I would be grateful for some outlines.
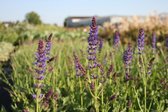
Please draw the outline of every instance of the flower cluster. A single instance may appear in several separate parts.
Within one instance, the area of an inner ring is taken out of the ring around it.
[[[138,48],[139,54],[143,54],[142,53],[144,49],[145,41],[145,34],[143,29],[142,28],[139,30],[138,41]]]
[[[88,64],[90,70],[91,69],[92,69],[97,67],[98,65],[96,61],[96,55],[98,43],[98,28],[96,24],[96,20],[94,16],[92,19],[92,23],[90,27],[90,31],[88,39],[88,45],[89,43],[88,50],[88,54],[89,66]]]
[[[44,46],[44,42],[41,40],[39,40],[38,47],[36,55],[36,60],[35,64],[36,66],[35,70],[37,75],[36,74],[36,79],[39,80],[43,80],[44,78],[44,74],[46,70],[46,63],[47,57],[46,59],[46,54]]]
[[[46,64],[47,66],[47,61],[51,60],[50,59],[50,55],[49,57],[50,53],[51,45],[51,38],[52,34],[51,34],[46,42],[46,45],[43,40],[39,40],[38,46],[35,59],[36,59],[35,64],[35,83],[34,85],[36,94],[31,95],[33,96],[33,99],[36,99],[36,112],[38,112],[39,109],[40,111],[39,104],[41,100],[42,99],[44,98],[44,94],[41,94],[41,90],[43,86],[44,86],[43,81],[45,77],[47,67]]]

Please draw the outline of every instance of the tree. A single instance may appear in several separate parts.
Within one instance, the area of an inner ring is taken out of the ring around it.
[[[36,24],[41,24],[42,22],[39,15],[35,12],[32,11],[32,12],[27,13],[25,17],[25,21],[26,21],[31,24],[38,25]]]

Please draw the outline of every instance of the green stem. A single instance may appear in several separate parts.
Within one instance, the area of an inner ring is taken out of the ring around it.
[[[82,93],[83,95],[82,90],[82,84],[81,79],[79,79],[80,87],[80,95],[81,105],[83,108],[83,96]]]
[[[103,92],[103,88],[102,86],[102,90],[101,99],[101,103],[103,107],[102,106],[102,112],[104,112],[104,106],[103,106],[104,102],[103,99],[104,101]]]
[[[38,91],[37,89],[36,100],[36,112],[38,112],[39,105],[38,104],[39,100],[38,102],[38,98],[39,94],[38,96]]]
[[[145,112],[146,112],[146,82],[145,80],[144,90],[145,102]]]

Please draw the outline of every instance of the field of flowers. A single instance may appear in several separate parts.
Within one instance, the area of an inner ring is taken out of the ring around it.
[[[46,39],[42,39],[36,40],[30,43],[23,44],[15,53],[11,55],[11,65],[13,70],[11,77],[12,83],[9,82],[9,78],[1,71],[3,81],[9,85],[10,87],[9,91],[12,99],[12,107],[14,112],[89,112],[168,112],[168,38],[163,41],[161,45],[157,46],[157,35],[153,32],[151,36],[152,37],[150,42],[146,43],[146,33],[152,33],[150,32],[145,32],[141,27],[137,33],[136,43],[129,43],[123,44],[121,43],[122,37],[118,31],[114,32],[114,37],[111,46],[109,42],[101,39],[98,35],[98,27],[96,24],[96,19],[93,16],[89,32],[83,32],[88,38],[81,39],[81,38],[65,40],[61,41],[55,38],[55,35],[50,34]],[[6,111],[2,107],[1,112]]]

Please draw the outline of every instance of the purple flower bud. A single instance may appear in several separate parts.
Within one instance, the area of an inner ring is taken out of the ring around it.
[[[115,99],[116,99],[117,96],[115,94],[111,96],[110,96],[109,100],[112,101]]]
[[[32,96],[33,99],[36,99],[36,95],[34,93]]]
[[[93,91],[95,87],[95,83],[93,82],[90,83],[90,87]]]
[[[97,79],[98,77],[99,76],[95,74],[91,74],[91,78],[93,79]]]
[[[107,72],[107,77],[110,77],[110,74],[113,70],[113,65],[111,64]]]
[[[125,77],[125,81],[129,81],[131,78],[128,72],[126,72]]]
[[[143,29],[142,28],[139,30],[138,41],[138,48],[139,54],[143,54],[142,53],[144,49],[145,41],[145,34]]]
[[[117,30],[114,34],[114,39],[113,43],[115,47],[119,46],[120,39],[120,35],[118,31]]]
[[[36,79],[38,80],[42,80],[46,77],[43,75],[38,76]]]
[[[54,92],[53,89],[50,89],[45,95],[45,99],[48,100],[50,99]]]

